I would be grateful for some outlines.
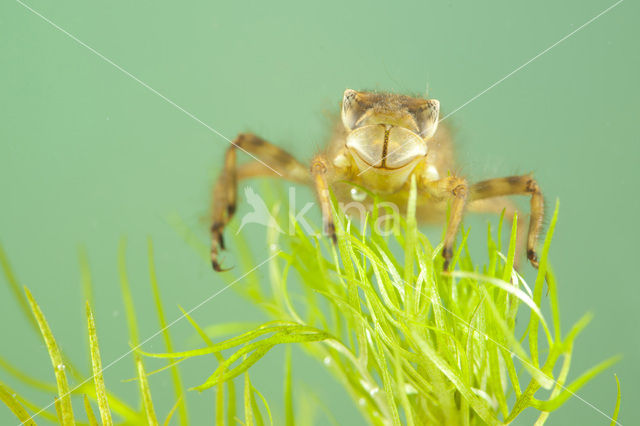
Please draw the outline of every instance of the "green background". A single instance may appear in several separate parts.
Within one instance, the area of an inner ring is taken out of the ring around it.
[[[196,256],[166,221],[177,212],[205,241],[211,184],[219,169],[227,142],[18,3],[10,0],[0,4],[0,238],[22,283],[28,285],[43,308],[60,343],[78,364],[87,365],[82,293],[76,252],[80,243],[87,247],[94,276],[97,322],[105,365],[129,349],[117,272],[117,244],[122,235],[128,237],[128,264],[143,338],[158,330],[147,279],[146,236],[154,238],[158,273],[169,320],[179,316],[177,305],[189,308],[221,288],[224,281]],[[326,113],[335,111],[345,87],[428,94],[440,100],[444,114],[458,107],[614,3],[605,0],[571,1],[289,2],[191,2],[121,1],[99,2],[29,0],[31,7],[230,139],[239,131],[252,130],[307,161],[327,139]],[[627,0],[448,118],[456,128],[460,171],[472,180],[534,171],[549,204],[561,199],[560,217],[552,251],[565,330],[587,310],[596,317],[577,342],[571,377],[611,355],[622,353],[625,359],[578,392],[584,400],[611,415],[616,395],[613,373],[618,373],[624,393],[620,422],[628,425],[640,423],[640,344],[638,338],[637,226],[640,91],[637,78],[640,73],[638,3]],[[52,377],[46,350],[13,303],[6,285],[0,286],[0,354],[38,377]],[[343,425],[363,422],[347,396],[323,368],[297,351],[294,382],[316,393]],[[193,315],[202,324],[265,319],[256,309],[230,290],[213,299]],[[281,417],[282,355],[280,348],[259,362],[252,377]],[[587,404],[572,398],[547,424],[605,425],[609,421]],[[135,374],[130,355],[105,372],[108,387],[135,402],[135,384],[121,382]],[[193,424],[212,424],[213,393],[189,394]],[[173,404],[169,373],[151,377],[157,410],[164,415]],[[212,367],[202,363],[185,369],[185,384],[196,386]],[[190,327],[179,322],[174,331],[177,348],[192,347]],[[258,261],[267,257],[261,228],[249,225]],[[479,241],[484,241],[486,218],[469,220]],[[0,407],[0,424],[11,424],[15,420],[5,407]],[[150,352],[164,349],[160,336],[144,346]],[[41,405],[51,401],[45,394],[25,392]],[[528,411],[516,423],[529,425],[534,413]],[[267,279],[265,268],[254,273]],[[300,197],[313,199],[306,188]]]

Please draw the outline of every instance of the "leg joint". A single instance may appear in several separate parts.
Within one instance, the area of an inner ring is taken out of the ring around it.
[[[312,160],[310,169],[311,173],[315,175],[320,174],[326,174],[328,171],[328,167],[325,160],[317,157]]]
[[[454,197],[459,198],[467,198],[468,188],[466,183],[461,183],[459,184],[453,188],[452,193]]]
[[[258,146],[264,144],[264,141],[260,138],[251,133],[239,133],[236,137],[231,143],[233,147],[239,147],[241,148],[249,144],[254,146]]]
[[[525,187],[527,192],[532,193],[541,193],[540,188],[536,181],[532,178],[531,178],[527,180]]]
[[[442,250],[442,256],[446,259],[451,259],[453,255],[453,251],[451,247],[444,247]]]

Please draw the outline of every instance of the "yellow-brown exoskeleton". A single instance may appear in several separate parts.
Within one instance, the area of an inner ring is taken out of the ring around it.
[[[543,199],[539,186],[530,175],[496,178],[470,184],[462,177],[455,175],[450,133],[445,126],[439,125],[439,104],[437,100],[385,93],[361,92],[349,89],[344,94],[341,109],[341,118],[325,151],[314,156],[308,168],[285,151],[253,134],[239,134],[226,152],[223,170],[214,188],[211,262],[216,271],[223,270],[219,262],[219,250],[224,249],[223,230],[235,212],[237,196],[237,182],[248,177],[263,176],[280,176],[291,181],[310,185],[315,188],[322,211],[324,231],[336,242],[336,236],[331,211],[329,188],[338,200],[347,202],[351,199],[353,186],[346,182],[352,182],[378,195],[380,199],[393,203],[402,210],[406,206],[411,178],[415,175],[418,191],[416,218],[422,222],[442,220],[450,204],[450,217],[443,244],[444,269],[448,269],[455,237],[465,210],[515,213],[512,204],[503,197],[511,195],[526,195],[530,197],[530,220],[526,245],[528,260],[537,268],[536,246],[543,219]],[[238,148],[261,160],[236,166],[236,154]]]

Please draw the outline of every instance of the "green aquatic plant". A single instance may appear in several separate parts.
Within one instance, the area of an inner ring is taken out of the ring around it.
[[[180,373],[181,364],[195,357],[211,357],[217,364],[192,390],[216,389],[216,424],[272,425],[274,416],[266,398],[250,381],[250,369],[275,346],[287,345],[283,376],[284,406],[280,412],[285,425],[312,424],[318,407],[323,406],[312,395],[294,391],[290,344],[298,345],[327,368],[345,388],[369,425],[431,424],[464,425],[511,423],[524,409],[537,410],[539,426],[589,380],[616,362],[617,357],[606,360],[568,381],[574,341],[590,320],[587,314],[563,335],[555,277],[549,265],[549,250],[558,212],[557,205],[541,251],[540,267],[532,289],[514,267],[516,217],[506,252],[501,251],[502,219],[496,237],[488,228],[488,263],[480,266],[473,263],[466,245],[471,232],[465,230],[452,262],[452,272],[442,272],[441,246],[434,247],[417,228],[415,217],[416,188],[412,190],[406,218],[395,216],[384,233],[375,225],[385,213],[376,207],[360,231],[339,212],[335,212],[338,245],[307,234],[296,224],[294,235],[285,235],[272,228],[268,233],[269,258],[261,264],[268,264],[270,280],[267,285],[246,272],[227,283],[250,300],[273,320],[257,326],[237,323],[201,326],[183,309],[183,314],[203,343],[196,349],[174,350],[156,278],[152,244],[149,240],[149,272],[158,318],[166,349],[165,353],[147,353],[141,348],[124,259],[124,242],[120,249],[120,275],[142,408],[126,403],[108,391],[103,378],[97,332],[89,300],[86,308],[92,375],[81,375],[59,348],[42,311],[27,288],[23,294],[5,256],[0,249],[0,262],[17,302],[44,339],[53,365],[55,384],[30,376],[2,358],[0,367],[14,379],[56,396],[55,411],[39,407],[14,392],[6,382],[0,382],[0,398],[23,424],[33,424],[41,418],[67,425],[82,422],[98,425],[94,405],[104,426],[117,422],[158,425],[161,411],[166,425],[175,416],[179,425],[189,424],[187,394]],[[171,409],[155,408],[147,376],[166,373],[171,373],[176,403]],[[208,249],[178,219],[173,223],[206,262]],[[235,239],[247,272],[257,267],[242,236]],[[166,359],[167,365],[147,373],[144,361],[152,357]],[[90,301],[90,277],[86,260],[82,260],[86,295]],[[221,331],[238,333],[232,338],[215,342]],[[618,382],[618,397],[612,420],[615,424],[621,399]],[[548,303],[551,319],[544,316],[542,306]],[[325,409],[326,421],[340,423]],[[85,413],[76,403],[82,396]]]

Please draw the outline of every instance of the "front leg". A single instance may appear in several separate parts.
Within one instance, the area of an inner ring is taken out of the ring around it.
[[[312,160],[310,170],[317,196],[321,207],[323,222],[323,229],[325,234],[330,236],[333,242],[337,244],[337,240],[333,218],[331,211],[331,204],[328,181],[329,170],[330,164],[326,157],[322,155],[318,155]]]
[[[453,254],[453,246],[458,229],[460,225],[467,198],[468,188],[467,183],[465,179],[453,176],[449,177],[433,181],[426,181],[421,184],[421,189],[427,193],[435,202],[451,200],[451,212],[448,225],[446,230],[442,252],[444,260],[443,269],[447,271]]]
[[[528,235],[527,240],[527,256],[533,267],[538,268],[538,260],[536,250],[538,238],[541,231],[544,212],[543,199],[542,193],[538,184],[530,175],[522,175],[491,179],[474,184],[470,190],[470,200],[478,200],[508,195],[530,195],[530,218]]]
[[[241,179],[258,176],[271,176],[280,177],[297,182],[308,183],[308,173],[305,167],[292,156],[280,148],[252,134],[239,134],[226,151],[223,170],[214,186],[211,233],[212,240],[211,251],[211,261],[213,269],[219,272],[224,271],[219,262],[219,252],[225,248],[223,234],[224,228],[232,218],[236,210],[237,196],[237,182]],[[236,155],[239,148],[261,160],[248,163],[239,168],[236,164]]]
[[[212,241],[211,248],[211,259],[213,270],[220,272],[226,270],[221,267],[218,261],[218,257],[219,251],[225,249],[223,234],[224,228],[234,215],[236,209],[237,191],[236,152],[235,144],[227,149],[225,156],[224,167],[214,187],[213,194],[212,224],[210,229]]]

